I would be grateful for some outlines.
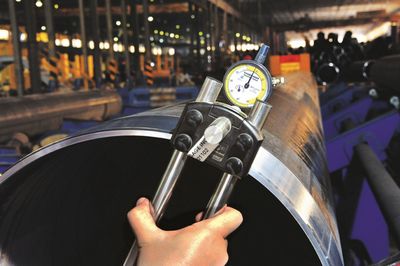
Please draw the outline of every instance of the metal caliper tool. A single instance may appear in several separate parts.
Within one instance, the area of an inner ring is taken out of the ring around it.
[[[171,139],[174,150],[152,202],[155,212],[155,220],[157,224],[164,213],[169,200],[188,156],[211,165],[224,172],[219,184],[210,199],[204,212],[203,219],[211,217],[228,202],[237,180],[247,176],[254,159],[263,140],[263,135],[261,131],[271,108],[267,101],[272,93],[272,79],[267,69],[263,66],[269,47],[263,44],[254,60],[246,60],[240,61],[231,67],[224,76],[224,83],[207,76],[196,100],[186,105]],[[138,247],[135,240],[123,266],[131,266],[135,264],[138,256]],[[224,84],[225,99],[227,103],[217,102],[218,97]]]

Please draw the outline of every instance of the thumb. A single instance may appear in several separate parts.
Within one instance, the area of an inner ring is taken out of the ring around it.
[[[136,236],[137,240],[139,244],[149,241],[159,234],[162,230],[158,228],[156,224],[152,215],[151,208],[152,208],[151,204],[148,199],[144,198],[140,198],[137,202],[136,207],[129,211],[128,216],[129,223],[130,223]]]
[[[239,227],[243,220],[242,214],[237,210],[230,207],[225,207],[224,211],[222,213],[218,214],[213,217],[203,221],[206,222],[208,227],[215,232],[219,233],[225,238],[235,230]]]

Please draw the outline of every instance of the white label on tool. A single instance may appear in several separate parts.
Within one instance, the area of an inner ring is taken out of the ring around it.
[[[206,141],[204,135],[192,148],[189,152],[188,155],[202,162],[204,162],[211,153],[217,148],[219,144],[213,144],[209,143]]]

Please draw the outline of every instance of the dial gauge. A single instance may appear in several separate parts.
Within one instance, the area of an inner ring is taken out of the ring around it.
[[[267,99],[271,91],[271,78],[269,73],[265,67],[252,61],[246,62],[247,61],[242,61],[229,68],[224,78],[224,91],[226,96],[231,103],[242,108],[251,108],[257,99],[263,101]]]

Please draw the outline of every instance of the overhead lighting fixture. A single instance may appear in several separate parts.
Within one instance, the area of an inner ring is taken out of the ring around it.
[[[41,26],[41,30],[44,31],[46,30],[46,26]]]
[[[94,49],[94,41],[90,41],[89,40],[88,45],[90,49]]]
[[[39,0],[37,0],[35,4],[37,8],[38,7],[39,8],[43,6],[43,2]]]
[[[159,31],[158,30],[154,30],[154,34],[158,34]]]
[[[164,39],[161,38],[160,40],[159,38],[159,42],[162,43],[164,42]]]
[[[169,37],[170,36],[172,38],[174,38],[175,34],[174,33],[170,33]]]
[[[115,43],[116,42],[118,41],[118,37],[114,37],[113,39]]]
[[[82,47],[82,43],[80,39],[72,39],[72,47],[75,48],[80,48]]]
[[[159,33],[162,37],[164,35],[164,31],[160,31]]]
[[[65,47],[69,47],[70,45],[70,40],[66,38],[64,39],[62,39],[61,42],[61,46]]]
[[[177,24],[176,27],[176,29],[180,30],[178,29],[180,29],[180,25]]]
[[[0,29],[0,40],[8,40],[9,38],[9,31],[5,29]]]
[[[236,33],[235,35],[238,39],[241,35],[240,33]]]
[[[148,19],[149,22],[151,22],[155,19],[151,16],[149,16]]]
[[[191,19],[195,19],[195,15],[193,14],[189,17],[191,17]]]
[[[58,9],[59,7],[59,5],[58,4],[54,4],[54,9]]]
[[[16,0],[17,3],[18,1],[18,3],[22,1],[20,0]]]
[[[203,36],[203,32],[201,30],[198,34],[199,36]]]
[[[121,25],[121,21],[117,20],[116,23],[117,26],[120,26]]]

